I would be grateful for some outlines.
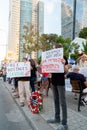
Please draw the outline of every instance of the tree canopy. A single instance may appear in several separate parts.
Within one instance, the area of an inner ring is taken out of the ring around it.
[[[42,34],[42,35],[37,32],[35,33],[33,30],[33,25],[32,25],[28,23],[26,25],[25,24],[23,28],[24,28],[23,42],[24,41],[23,47],[23,51],[24,53],[28,53],[29,54],[33,51],[37,52],[39,50],[44,51],[52,49],[54,44],[62,43],[64,50],[64,54],[67,58],[69,57],[69,53],[73,53],[72,52],[73,49],[74,53],[77,53],[79,46],[76,45],[78,44],[72,43],[71,44],[71,40],[69,38],[65,39],[61,36],[59,36],[56,34]]]
[[[81,38],[87,39],[87,27],[85,27],[80,31],[79,36]]]

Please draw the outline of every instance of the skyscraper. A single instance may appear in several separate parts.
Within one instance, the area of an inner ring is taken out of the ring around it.
[[[24,31],[23,26],[27,23],[33,24],[32,23],[32,0],[20,0],[20,36],[19,49],[19,59],[21,62],[24,55],[23,52],[23,37]]]
[[[19,52],[19,46],[20,32],[20,0],[10,0],[10,4],[9,2],[10,6],[9,11],[9,31],[8,42],[8,46],[7,55],[10,53],[12,53],[13,56],[11,57],[14,57],[15,60],[18,60]],[[9,58],[11,58],[10,56]]]
[[[87,27],[87,10],[86,6],[87,4],[87,0],[70,0],[72,1],[68,0],[62,0],[61,7],[61,35],[65,38],[71,38],[71,40],[74,39],[74,38],[79,36],[79,34],[80,30],[84,27]]]
[[[8,48],[8,52],[12,52],[13,56],[14,54],[14,59],[21,61],[24,55],[23,52],[23,38],[24,30],[23,28],[25,24],[29,23],[33,25],[34,27],[34,32],[37,32],[38,30],[39,25],[37,25],[42,23],[39,23],[41,22],[37,23],[38,21],[37,19],[38,9],[37,11],[38,0],[10,0],[10,4],[9,19],[9,35]]]
[[[32,24],[34,27],[34,32],[37,32],[37,6],[38,0],[32,0]]]
[[[39,1],[37,7],[37,26],[39,34],[43,34],[44,32],[44,3],[41,1]]]

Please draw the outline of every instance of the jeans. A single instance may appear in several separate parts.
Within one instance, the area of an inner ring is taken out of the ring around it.
[[[54,98],[55,112],[55,117],[56,119],[60,119],[60,105],[61,103],[62,113],[62,124],[65,125],[67,124],[67,107],[66,103],[65,90],[65,86],[58,86],[60,85],[54,86],[53,84],[53,94]]]
[[[3,81],[6,82],[6,75],[3,75]]]
[[[35,85],[36,77],[32,77],[31,79],[30,77],[30,85],[33,93],[35,90]]]
[[[15,77],[14,79],[13,82],[14,80],[14,85],[15,89],[18,88],[18,81]]]

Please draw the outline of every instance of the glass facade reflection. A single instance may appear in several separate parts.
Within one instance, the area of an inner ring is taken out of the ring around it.
[[[69,38],[73,39],[73,29],[75,29],[75,37],[78,37],[79,35],[80,30],[84,27],[87,27],[87,0],[76,0],[76,8],[75,7],[74,4],[75,0],[62,0],[61,7],[61,35],[65,38]],[[75,12],[74,12],[75,10],[76,9],[76,10],[75,19],[74,18],[74,16],[73,18]],[[75,20],[75,28],[73,28],[74,26],[74,20]]]
[[[21,61],[23,57],[23,41],[22,37],[24,32],[23,26],[27,23],[33,24],[32,23],[32,0],[21,0],[20,5],[20,52],[19,50],[20,54],[19,55]]]
[[[38,2],[37,11],[37,23],[39,34],[43,34],[44,32],[44,3],[41,1]]]
[[[24,31],[23,27],[28,23],[32,24],[34,28],[33,30],[36,34],[37,31],[42,31],[39,33],[43,33],[44,31],[44,3],[42,1],[34,0],[10,0],[9,17],[9,32],[8,51],[12,51],[12,54],[14,54],[14,58],[17,60],[22,61],[22,59],[25,54],[23,52],[23,42],[24,44],[23,37]],[[38,11],[37,9],[38,7]]]

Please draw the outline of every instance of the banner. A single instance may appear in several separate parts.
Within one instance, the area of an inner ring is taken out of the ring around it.
[[[26,77],[30,76],[30,62],[25,62],[27,63],[23,62],[14,62],[10,63],[7,63],[7,67],[6,65],[7,69],[6,67],[7,77],[13,78],[11,77]]]
[[[58,49],[53,49],[48,51],[42,52],[42,73],[46,72],[53,73],[63,73],[64,71],[64,66],[61,62],[61,60],[63,57],[63,48],[56,48]]]

